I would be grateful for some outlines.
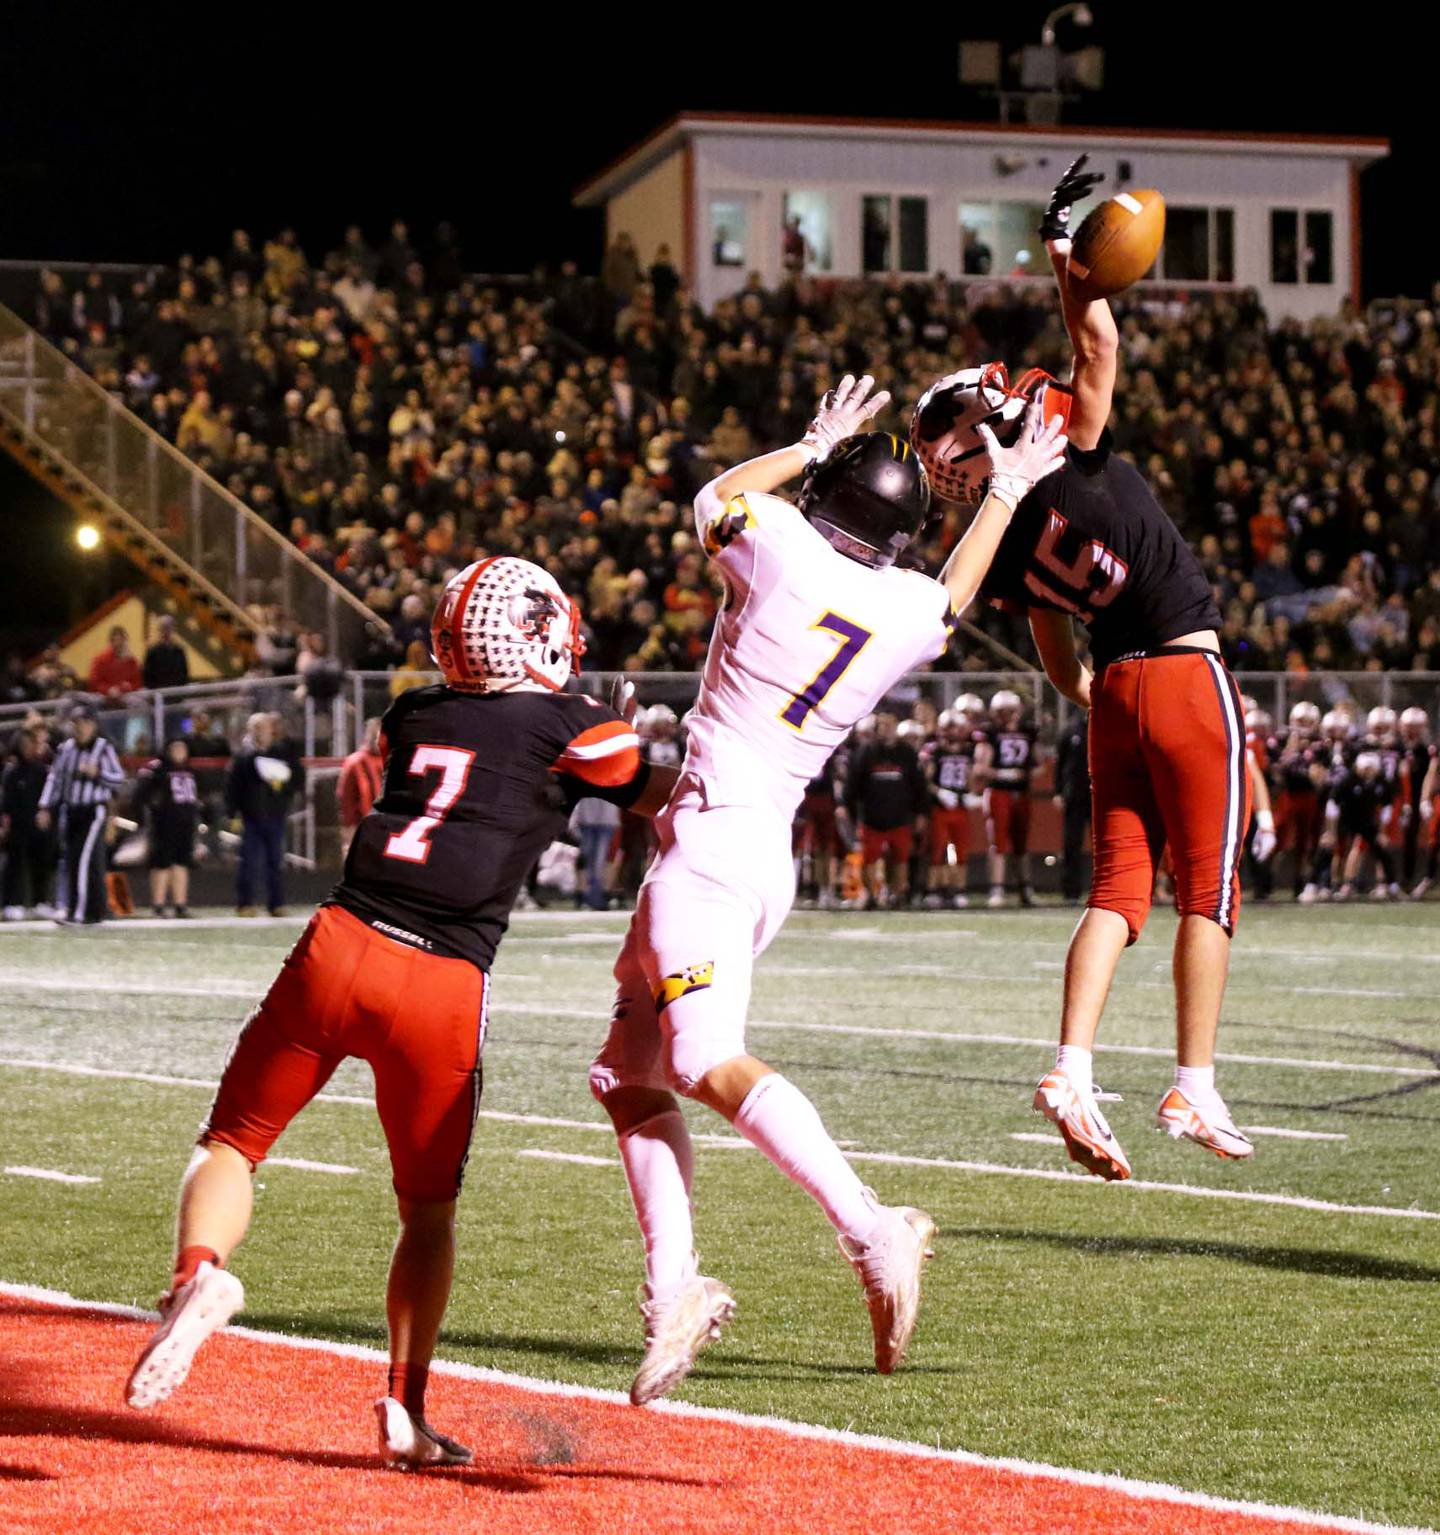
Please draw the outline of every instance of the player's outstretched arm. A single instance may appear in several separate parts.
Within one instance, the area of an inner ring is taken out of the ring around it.
[[[1068,286],[1067,263],[1071,247],[1070,217],[1073,204],[1085,198],[1103,178],[1103,174],[1083,171],[1088,155],[1082,154],[1069,166],[1054,190],[1039,227],[1059,289],[1064,320],[1074,351],[1071,385],[1075,395],[1069,425],[1069,437],[1082,450],[1096,447],[1110,415],[1118,351],[1118,331],[1109,304],[1104,300],[1081,302],[1072,295]]]
[[[1040,397],[1030,404],[1020,433],[1013,447],[1002,448],[988,426],[982,423],[976,428],[984,440],[990,465],[989,490],[966,533],[954,549],[939,577],[947,589],[954,612],[961,615],[973,600],[993,560],[1014,511],[1033,485],[1062,466],[1067,440],[1060,416],[1043,423]]]
[[[1028,615],[1033,638],[1047,676],[1060,694],[1086,709],[1090,709],[1092,674],[1080,659],[1075,646],[1073,621],[1070,615],[1053,609],[1032,607]]]
[[[721,506],[737,495],[747,492],[770,493],[801,474],[811,462],[826,455],[840,440],[864,430],[872,419],[891,401],[888,391],[874,392],[875,380],[868,374],[857,380],[847,373],[836,387],[826,393],[800,442],[741,463],[712,481],[702,495],[714,495]]]

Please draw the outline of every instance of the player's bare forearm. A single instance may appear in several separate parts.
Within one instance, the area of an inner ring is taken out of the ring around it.
[[[1076,299],[1069,288],[1067,264],[1071,243],[1068,239],[1047,241],[1047,251],[1058,286],[1065,326],[1074,352],[1071,381],[1074,398],[1068,429],[1069,439],[1084,451],[1095,448],[1110,416],[1118,358],[1118,330],[1109,303],[1103,299],[1087,302]]]
[[[1246,757],[1247,771],[1252,791],[1252,806],[1255,814],[1269,813],[1273,807],[1267,781],[1253,753],[1247,750]]]
[[[814,455],[804,446],[796,444],[741,463],[719,476],[712,484],[712,489],[722,505],[737,495],[746,492],[771,493],[802,474]]]
[[[967,531],[955,547],[941,572],[940,579],[948,592],[953,611],[961,616],[972,602],[993,560],[1015,509],[1002,498],[992,493],[986,496]]]
[[[1063,696],[1085,709],[1090,709],[1092,677],[1091,670],[1082,663],[1075,648],[1073,622],[1068,614],[1045,608],[1030,608],[1029,615],[1031,631],[1047,677]]]
[[[659,766],[651,764],[646,784],[640,795],[630,808],[636,814],[652,818],[668,803],[680,775],[678,768],[670,766]]]

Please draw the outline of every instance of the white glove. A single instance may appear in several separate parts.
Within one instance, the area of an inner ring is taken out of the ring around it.
[[[861,431],[891,400],[887,390],[871,396],[874,385],[873,376],[865,375],[857,382],[852,375],[846,374],[835,388],[825,394],[801,441],[813,458],[823,457],[841,440]]]
[[[1034,484],[1062,468],[1067,442],[1062,418],[1055,416],[1047,423],[1042,420],[1042,395],[1036,398],[1027,409],[1020,433],[1012,447],[1002,448],[989,427],[981,422],[976,428],[985,445],[990,465],[989,492],[1007,503],[1013,512]]]
[[[960,801],[959,797],[955,791],[944,789],[940,789],[935,792],[937,800],[941,807],[948,811],[952,811],[958,808]]]
[[[626,723],[633,724],[637,709],[637,696],[634,684],[623,677],[617,677],[611,687],[609,701],[612,708]]]
[[[1256,828],[1252,843],[1252,855],[1256,862],[1263,863],[1271,857],[1276,849],[1277,839],[1274,827],[1273,811],[1261,810],[1256,813]]]

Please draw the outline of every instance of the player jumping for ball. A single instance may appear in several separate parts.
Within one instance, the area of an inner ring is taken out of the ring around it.
[[[1180,920],[1174,951],[1178,1069],[1157,1110],[1159,1126],[1227,1158],[1249,1158],[1254,1147],[1235,1125],[1214,1081],[1215,1040],[1240,896],[1238,870],[1252,807],[1239,691],[1219,655],[1220,615],[1203,570],[1134,467],[1113,452],[1108,422],[1116,372],[1118,333],[1107,301],[1081,302],[1067,284],[1070,209],[1103,178],[1085,171],[1082,155],[1056,186],[1041,227],[1060,291],[1064,320],[1074,349],[1066,461],[1026,497],[1009,525],[981,592],[1027,615],[1044,668],[1059,692],[1090,711],[1094,860],[1092,892],[1067,954],[1059,1052],[1035,1092],[1034,1107],[1059,1127],[1072,1159],[1103,1178],[1128,1179],[1131,1166],[1096,1103],[1091,1074],[1094,1039],[1120,956],[1139,936],[1149,910],[1159,859],[1169,845]],[[918,406],[912,438],[924,454],[941,438],[948,457],[932,471],[940,493],[971,500],[984,464],[976,423],[1019,420],[1026,395],[1054,396],[1061,386],[1036,373],[1012,390],[998,363],[941,380]],[[1095,675],[1078,658],[1073,626],[1077,618],[1089,628]]]
[[[386,1290],[391,1359],[388,1392],[376,1405],[382,1458],[395,1466],[469,1463],[471,1451],[428,1425],[423,1414],[428,1371],[454,1275],[454,1211],[479,1105],[492,962],[517,895],[538,855],[564,829],[576,800],[594,795],[649,815],[667,800],[676,772],[643,764],[632,724],[593,698],[561,692],[581,649],[578,610],[547,572],[519,558],[479,560],[449,581],[432,623],[433,647],[445,684],[406,693],[391,706],[382,725],[384,792],[356,830],[339,884],[311,921],[237,1039],[181,1189],[174,1268],[160,1323],[129,1377],[127,1401],[144,1409],[164,1401],[184,1380],[199,1346],[243,1306],[244,1289],[224,1264],[245,1235],[252,1209],[252,1175],[283,1130],[349,1056],[369,1063],[390,1155],[401,1226]]]
[[[911,448],[890,434],[862,430],[889,398],[847,375],[825,399],[802,442],[737,466],[708,485],[695,501],[697,531],[727,591],[689,724],[689,745],[675,796],[655,821],[660,843],[616,969],[617,995],[610,1032],[591,1072],[592,1089],[611,1116],[644,1238],[646,1352],[630,1394],[637,1405],[669,1392],[734,1309],[730,1290],[699,1272],[691,1226],[691,1146],[675,1091],[717,1111],[820,1204],[861,1281],[871,1316],[876,1367],[891,1372],[905,1352],[918,1312],[921,1265],[935,1227],[924,1211],[880,1205],[828,1135],[815,1109],[798,1087],[746,1050],[745,1027],[753,964],[783,924],[796,892],[790,830],[796,806],[833,752],[905,671],[939,656],[988,566],[1014,508],[1034,482],[1057,467],[1064,442],[1059,421],[1043,424],[1037,404],[1014,445],[1003,449],[987,437],[991,491],[938,581],[894,565],[926,521],[930,491]],[[803,474],[797,506],[773,493]]]

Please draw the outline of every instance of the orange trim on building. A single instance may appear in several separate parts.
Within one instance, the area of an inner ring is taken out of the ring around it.
[[[1350,284],[1351,298],[1358,309],[1362,304],[1362,286],[1361,267],[1362,243],[1360,167],[1351,165],[1349,179],[1350,203],[1349,207],[1350,229]]]
[[[687,138],[682,145],[682,227],[683,233],[682,272],[687,286],[693,285],[697,269],[695,250],[696,237],[695,182],[695,158],[693,142]]]

